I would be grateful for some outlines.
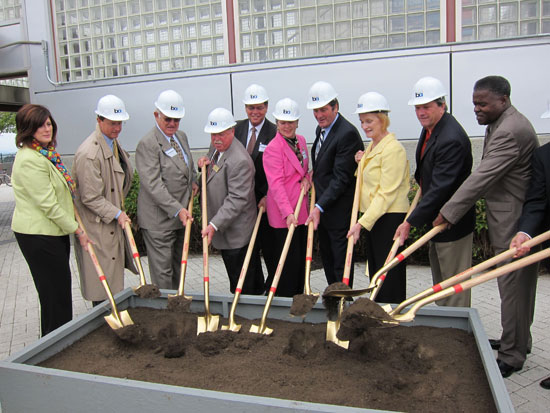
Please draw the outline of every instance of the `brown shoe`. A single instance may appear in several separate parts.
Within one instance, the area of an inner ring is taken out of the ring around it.
[[[550,377],[546,377],[548,378],[544,379],[540,382],[540,386],[545,389],[550,390]]]

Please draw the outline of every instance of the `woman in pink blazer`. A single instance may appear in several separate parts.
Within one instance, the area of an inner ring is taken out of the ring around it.
[[[290,225],[297,225],[293,237],[277,289],[276,295],[290,297],[303,292],[304,284],[305,260],[307,237],[307,230],[304,224],[308,216],[306,196],[302,202],[297,221],[294,216],[294,212],[302,186],[308,191],[310,186],[308,172],[308,165],[309,161],[305,137],[296,134],[300,115],[297,103],[290,99],[286,98],[278,102],[273,114],[276,119],[278,132],[265,149],[263,156],[263,164],[268,183],[266,206],[269,224],[274,230],[274,253],[280,256]],[[268,268],[268,278],[266,282],[266,291],[270,288],[276,268]]]

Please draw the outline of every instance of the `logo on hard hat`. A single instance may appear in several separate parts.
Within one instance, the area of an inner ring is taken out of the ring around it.
[[[291,114],[291,111],[286,109],[283,109],[283,114]]]
[[[361,104],[360,102],[358,105],[357,103],[357,108],[362,108],[363,106],[362,102]]]
[[[253,99],[257,99],[258,97],[258,95],[253,94],[249,96],[251,97],[249,98]]]
[[[171,111],[178,111],[179,110],[178,107],[172,106],[170,108]]]
[[[217,122],[214,121],[210,121],[210,125],[213,126],[217,126]]]
[[[122,109],[114,109],[114,112],[115,114],[122,113]]]
[[[423,97],[423,93],[421,92],[419,93],[415,93],[415,97],[419,98],[417,97]]]
[[[313,102],[318,101],[321,99],[318,97],[312,97],[312,101],[315,101]]]

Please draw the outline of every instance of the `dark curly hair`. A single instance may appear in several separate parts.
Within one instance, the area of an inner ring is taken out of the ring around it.
[[[19,149],[24,146],[30,146],[36,132],[50,118],[52,125],[52,135],[51,146],[52,144],[55,148],[57,144],[56,136],[57,132],[57,125],[50,112],[47,108],[41,105],[33,104],[26,104],[20,108],[16,115],[16,128],[17,132],[16,137],[16,145]]]

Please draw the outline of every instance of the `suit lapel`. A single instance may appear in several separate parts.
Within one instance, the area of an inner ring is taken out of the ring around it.
[[[282,135],[278,135],[280,140],[280,142],[283,147],[283,152],[284,154],[290,162],[290,163],[296,170],[300,175],[304,175],[304,171],[302,166],[293,150]]]
[[[227,152],[229,151],[229,147],[217,162],[215,166],[214,165],[211,171],[207,176],[207,183],[220,173],[225,163],[225,161],[227,157]],[[211,150],[213,151],[209,151],[208,158],[211,159],[215,151],[215,149]],[[207,170],[208,172],[208,167]]]
[[[332,144],[334,141],[334,136],[337,132],[339,126],[342,119],[342,116],[338,114],[338,118],[337,119],[332,126],[327,136],[325,136],[323,143],[319,151],[318,158],[318,159],[322,157],[323,155]],[[320,127],[319,129],[319,136],[320,134]],[[318,145],[318,141],[317,139],[317,143]]]
[[[155,132],[155,136],[160,146],[162,151],[166,154],[170,152],[175,152],[175,150],[162,133],[157,129]],[[186,173],[188,172],[188,168],[184,160],[179,157],[177,153],[172,156],[167,155],[171,162],[173,162],[182,172]],[[179,140],[176,133],[175,139]],[[188,156],[190,154],[185,154]],[[183,148],[183,145],[180,146]]]

